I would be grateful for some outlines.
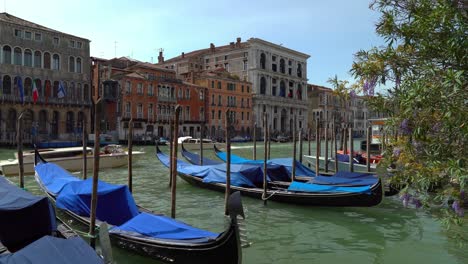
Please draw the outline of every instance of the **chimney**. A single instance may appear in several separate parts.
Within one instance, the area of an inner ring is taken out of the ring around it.
[[[183,51],[181,54],[182,59],[183,58],[185,57],[185,53]]]
[[[236,47],[240,47],[241,43],[241,37],[237,37],[236,42]]]
[[[230,47],[233,48],[235,47],[235,43],[234,42],[230,42]]]
[[[210,51],[213,52],[215,51],[215,45],[212,43],[210,43]]]
[[[164,61],[163,53],[163,49],[161,49],[159,50],[158,63],[163,63]]]

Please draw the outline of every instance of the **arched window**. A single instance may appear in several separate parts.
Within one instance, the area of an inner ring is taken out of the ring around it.
[[[23,88],[23,94],[24,92],[24,88],[22,78],[18,76],[17,75],[14,79],[14,87],[15,89],[14,94],[19,97],[20,95],[20,83]]]
[[[16,132],[16,125],[17,117],[17,113],[15,109],[9,109],[8,114],[8,118],[6,124],[6,131],[9,132]]]
[[[39,119],[38,123],[39,127],[39,133],[42,134],[46,134],[48,133],[47,128],[47,118],[48,114],[46,110],[41,110],[39,113]]]
[[[284,81],[281,81],[280,84],[280,91],[279,96],[284,97],[286,96],[286,89]]]
[[[3,78],[3,94],[6,95],[10,95],[11,93],[11,77],[7,75],[6,74]]]
[[[265,69],[266,67],[266,57],[264,53],[262,53],[260,57],[260,67],[261,69]]]
[[[79,83],[77,84],[76,93],[76,98],[75,96],[76,100],[77,100],[81,101],[82,99],[82,87],[81,83]]]
[[[83,95],[84,93],[84,99],[85,101],[89,100],[89,88],[87,84],[84,85],[84,90]]]
[[[24,96],[31,96],[32,94],[32,79],[28,77],[26,79],[25,77],[24,84]]]
[[[281,59],[280,62],[280,71],[281,73],[285,73],[285,63],[284,59]]]
[[[265,94],[266,92],[266,81],[264,77],[261,77],[260,82],[260,94]]]
[[[39,68],[43,67],[42,66],[42,55],[40,51],[35,51],[34,54],[34,67]]]
[[[74,113],[70,111],[66,113],[66,132],[69,133],[73,133],[74,131]]]
[[[82,73],[82,63],[81,58],[77,58],[76,61],[76,72],[78,73]]]
[[[11,47],[7,46],[4,46],[3,49],[3,63],[6,64],[11,64],[12,60],[11,59],[11,51],[12,53]]]
[[[24,52],[24,66],[27,66],[31,67],[33,66],[32,61],[32,51],[30,49],[26,49]]]
[[[53,86],[51,97],[53,98],[57,98],[58,90],[59,86],[59,82],[58,81],[54,81]]]
[[[302,66],[299,62],[297,68],[297,76],[301,78],[302,78]]]
[[[74,57],[69,57],[69,72],[75,72],[75,61]]]
[[[298,85],[297,92],[297,98],[300,100],[302,100],[302,87],[299,83]]]
[[[84,114],[81,110],[79,113],[78,111],[77,123],[77,127],[83,128],[83,121],[84,123],[86,119]]]
[[[74,82],[70,82],[68,86],[67,93],[68,97],[72,99],[72,100],[75,99],[75,94],[76,90],[75,88],[75,84]]]
[[[60,58],[58,54],[54,54],[53,57],[52,69],[55,70],[60,70]]]
[[[50,80],[46,80],[45,83],[44,88],[45,86],[44,92],[44,96],[46,99],[51,97],[51,82]]]
[[[50,53],[46,52],[44,54],[44,68],[47,69],[51,69],[51,58]]]
[[[58,111],[54,111],[52,116],[51,129],[50,134],[52,138],[56,138],[58,135],[59,129],[60,115]]]
[[[14,50],[14,64],[17,65],[22,65],[22,52],[21,48],[17,47]]]

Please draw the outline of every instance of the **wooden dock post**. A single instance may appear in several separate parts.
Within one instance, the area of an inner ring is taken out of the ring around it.
[[[268,142],[268,161],[271,157],[270,155],[271,153],[271,126],[268,126],[267,134]]]
[[[171,137],[169,145],[170,149],[169,158],[170,156],[169,163],[170,172],[169,175],[169,185],[170,189],[172,186],[172,182],[173,178],[172,173],[172,157],[173,153],[174,131],[174,123],[173,119],[170,118],[169,121],[170,133],[170,137]],[[177,145],[177,142],[176,143]]]
[[[83,154],[82,152],[83,158],[83,179],[87,179],[87,139],[86,124],[86,120],[83,119],[82,128],[82,134]]]
[[[174,129],[173,137],[172,141],[173,141],[172,147],[173,149],[171,159],[172,160],[171,165],[171,183],[172,181],[171,190],[171,217],[174,218],[176,217],[176,190],[177,170],[177,166],[178,138],[178,127],[179,123],[180,105],[177,105],[175,108]]]
[[[199,164],[202,165],[203,165],[203,138],[204,124],[200,124],[200,144],[199,148],[200,146]]]
[[[329,149],[329,145],[328,147],[329,142],[328,137],[328,133],[329,125],[327,121],[324,126],[324,127],[325,147],[324,159],[325,161],[325,172],[328,172],[329,169],[328,169]]]
[[[338,171],[338,158],[337,154],[338,149],[337,134],[338,131],[336,127],[335,126],[335,122],[333,125],[333,131],[334,151],[335,169],[335,173],[339,172]]]
[[[23,135],[22,136],[23,124],[23,118],[24,112],[22,112],[18,118],[17,121],[17,146],[18,158],[19,178],[19,184],[20,188],[24,188],[24,171],[23,152],[23,143],[22,139]]]
[[[90,228],[89,232],[90,236],[90,246],[95,249],[95,239],[96,241],[95,232],[95,224],[96,220],[97,200],[98,199],[97,195],[99,172],[100,150],[100,129],[101,107],[102,103],[100,97],[95,103],[94,126],[94,133],[95,137],[94,144],[94,154],[93,175],[92,194],[91,201],[90,224],[89,228]]]
[[[226,154],[227,154],[226,161],[226,180],[225,201],[225,215],[229,215],[228,208],[228,204],[229,198],[231,191],[230,189],[231,179],[230,175],[231,171],[231,152],[230,131],[230,109],[228,108],[225,113],[225,128]]]
[[[370,172],[370,150],[372,127],[370,126],[367,127],[366,142],[366,166],[367,172]]]
[[[253,136],[253,160],[256,160],[256,139],[257,141],[256,134],[257,128],[257,124],[255,121],[254,125]]]
[[[349,170],[350,172],[354,172],[354,154],[353,152],[354,148],[352,132],[353,132],[352,126],[350,126],[348,127],[349,139]]]
[[[302,163],[303,159],[303,141],[302,130],[303,129],[299,130],[299,137],[298,135],[299,139],[299,162]]]
[[[131,115],[131,117],[128,124],[129,126],[128,145],[128,187],[130,192],[132,192],[132,156],[133,136],[133,118]]]
[[[268,123],[266,112],[263,112],[263,124],[264,130],[264,154],[263,173],[263,191],[262,198],[265,206],[267,203],[267,184],[268,186],[267,179],[267,158],[268,160],[267,153],[267,121]]]
[[[319,167],[320,157],[320,121],[318,118],[316,121],[316,163],[315,161],[316,176],[319,176],[320,166]]]
[[[310,157],[311,153],[311,135],[312,131],[310,127],[308,129],[308,154]]]
[[[296,160],[297,156],[296,143],[296,116],[294,116],[293,123],[293,151],[292,168],[292,181],[295,181],[296,173]]]

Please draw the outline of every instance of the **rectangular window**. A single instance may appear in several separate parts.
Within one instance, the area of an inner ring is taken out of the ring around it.
[[[190,99],[190,91],[188,88],[186,91],[186,99]]]
[[[42,34],[40,33],[35,33],[34,38],[35,41],[42,41]]]
[[[131,94],[131,89],[132,91],[131,87],[131,83],[132,82],[128,81],[126,83],[126,94]]]
[[[153,96],[154,94],[154,89],[153,84],[150,84],[148,90],[148,94],[149,96]]]
[[[59,37],[54,37],[53,40],[53,44],[55,45],[59,45]]]
[[[228,56],[226,54],[224,57],[224,60],[228,60]]]
[[[153,117],[153,104],[149,104],[148,109],[148,119],[152,119]]]
[[[30,32],[26,31],[25,34],[25,39],[31,40],[32,38],[32,32]]]
[[[218,119],[221,120],[221,110],[219,110],[218,113]]]
[[[217,83],[218,89],[221,89],[221,82],[218,81],[218,85]]]
[[[77,44],[76,48],[81,49],[82,47],[82,42],[78,42],[75,44]]]
[[[209,59],[205,59],[205,63],[209,63]]]
[[[247,112],[247,120],[249,120],[250,116],[250,114],[249,116],[250,112]]]
[[[216,111],[212,110],[212,120],[216,119],[215,118],[215,112]]]
[[[221,106],[222,104],[222,99],[221,95],[218,95],[218,106]]]
[[[214,88],[215,84],[214,83],[216,82],[212,81],[211,82],[211,88]]]
[[[14,33],[15,37],[22,38],[22,30],[16,29],[15,28]]]
[[[143,84],[142,83],[138,83],[137,86],[137,93],[140,95],[144,94],[143,93]]]
[[[215,95],[212,95],[211,99],[212,105],[215,105]]]
[[[70,40],[69,45],[70,47],[74,48],[75,46],[75,41],[74,40]]]
[[[244,61],[243,62],[243,70],[246,71],[248,67],[248,61],[246,60]]]

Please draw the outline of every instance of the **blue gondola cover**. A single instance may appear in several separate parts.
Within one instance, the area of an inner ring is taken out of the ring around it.
[[[55,212],[47,197],[43,197],[35,196],[15,186],[3,177],[0,177],[0,242],[11,251],[16,251],[34,241],[45,235],[49,235],[56,229]]]
[[[70,239],[63,239],[49,236],[45,236],[40,239],[27,246],[21,250],[15,253],[3,255],[0,255],[0,264],[23,264],[27,263],[34,264],[41,264],[45,263],[50,264],[79,264],[83,263],[90,264],[99,264],[104,263],[102,259],[98,257],[94,250],[82,239],[78,237],[68,238]]]
[[[311,192],[316,193],[320,192],[337,193],[343,192],[348,193],[360,193],[371,194],[371,190],[370,186],[349,187],[345,187],[330,185],[323,185],[307,183],[304,183],[293,181],[288,188],[288,191],[303,192]]]

